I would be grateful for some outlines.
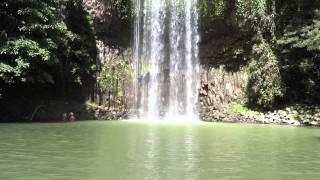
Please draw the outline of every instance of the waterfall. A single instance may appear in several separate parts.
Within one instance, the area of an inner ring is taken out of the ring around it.
[[[199,72],[198,47],[199,38],[198,29],[198,23],[197,0],[135,0],[134,38],[133,49],[133,70],[135,98],[135,109],[137,109],[139,118],[150,119],[163,119],[174,120],[178,119],[189,120],[193,120],[198,118],[198,70]]]

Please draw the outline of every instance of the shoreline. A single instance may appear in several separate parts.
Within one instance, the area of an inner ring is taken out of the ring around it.
[[[112,120],[107,120],[100,119],[96,120],[78,120],[70,122],[62,121],[38,121],[28,122],[22,121],[4,122],[0,122],[0,125],[10,124],[14,125],[19,124],[23,125],[34,124],[70,124],[88,122],[88,123],[93,122],[116,122],[131,121],[130,119]],[[222,124],[226,124],[245,125],[257,125],[276,126],[285,126],[289,127],[306,128],[320,128],[320,125],[309,125],[303,124],[297,125],[291,124],[271,123],[267,124],[269,123],[250,122],[229,121],[209,121],[199,120],[199,122],[201,122],[211,124],[216,124],[214,123]],[[158,120],[160,121],[158,122],[166,122],[164,121]],[[140,121],[138,120],[134,121],[136,122]],[[142,121],[140,122],[144,122],[146,121]]]
[[[213,107],[204,107],[200,109],[199,114],[199,121],[206,122],[226,123],[239,124],[254,124],[277,125],[283,126],[304,127],[320,127],[320,120],[319,122],[320,114],[316,113],[310,114],[311,111],[299,110],[298,111],[293,108],[286,108],[286,110],[277,110],[265,112],[258,112],[243,108],[231,108],[226,106],[218,109]],[[58,111],[49,110],[43,113],[44,119],[40,118],[36,118],[33,120],[29,120],[26,118],[22,118],[19,120],[12,120],[8,119],[4,121],[0,121],[0,123],[5,124],[9,123],[14,124],[50,123],[66,123],[90,121],[128,121],[137,111],[126,109],[109,109],[102,106],[97,106],[90,104],[86,104],[87,107],[85,112],[79,110],[73,109]],[[74,118],[70,119],[64,118],[64,114],[69,111],[74,114]],[[59,114],[61,114],[61,118],[59,118]]]

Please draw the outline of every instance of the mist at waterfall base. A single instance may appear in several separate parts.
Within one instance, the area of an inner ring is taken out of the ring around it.
[[[136,118],[148,120],[187,120],[192,121],[198,119],[198,74],[199,68],[198,51],[198,44],[199,40],[198,25],[197,0],[136,0],[135,5],[134,35],[133,52],[133,66],[134,92],[134,109],[136,109],[137,114]]]

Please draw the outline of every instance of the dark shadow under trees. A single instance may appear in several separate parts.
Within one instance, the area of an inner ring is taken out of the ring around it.
[[[44,1],[30,0],[28,1],[11,1],[0,3],[1,12],[0,15],[3,23],[10,21],[5,26],[1,26],[1,52],[7,52],[8,46],[12,41],[14,46],[17,50],[16,54],[1,53],[0,83],[1,87],[0,112],[0,121],[25,121],[30,118],[30,114],[39,106],[43,106],[42,111],[47,112],[46,115],[36,116],[34,120],[61,120],[61,115],[66,111],[72,110],[70,103],[77,104],[76,107],[83,106],[81,109],[82,114],[86,114],[84,104],[87,99],[93,98],[96,79],[96,59],[95,30],[93,25],[92,18],[85,10],[81,2],[76,0],[63,1]],[[6,67],[10,69],[9,65],[16,69],[20,67],[15,65],[10,61],[20,57],[24,57],[26,65],[18,71],[22,74],[11,73],[2,67]],[[22,46],[17,42],[25,42],[33,42],[38,48],[40,53],[31,54],[30,46]],[[79,115],[79,118],[87,118],[87,115]],[[7,76],[12,79],[3,78]],[[22,17],[21,12],[25,13]],[[40,54],[44,52],[47,54]]]

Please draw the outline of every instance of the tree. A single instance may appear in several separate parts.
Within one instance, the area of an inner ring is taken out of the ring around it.
[[[67,29],[65,24],[62,20],[61,12],[59,10],[58,3],[52,0],[10,0],[5,2],[0,2],[0,16],[1,20],[0,25],[0,37],[1,41],[0,48],[0,80],[10,84],[20,81],[25,82],[33,82],[54,83],[53,77],[47,69],[53,64],[58,62],[57,52],[61,46],[61,45],[66,43],[65,37],[67,33]]]
[[[282,73],[287,86],[290,90],[287,96],[292,101],[301,101],[305,103],[314,103],[320,101],[318,93],[320,90],[320,15],[319,10],[314,10],[314,7],[320,7],[318,6],[308,6],[307,16],[304,12],[299,13],[303,18],[303,24],[301,19],[301,17],[291,21],[285,28],[283,35],[278,41],[279,48],[280,52]]]
[[[95,33],[91,16],[83,9],[81,1],[75,0],[9,0],[0,3],[0,16],[1,20],[0,25],[0,83],[10,87],[23,83],[27,85],[33,85],[34,89],[40,84],[44,84],[54,86],[57,91],[65,92],[71,88],[89,83],[91,89],[94,81],[96,58]]]

